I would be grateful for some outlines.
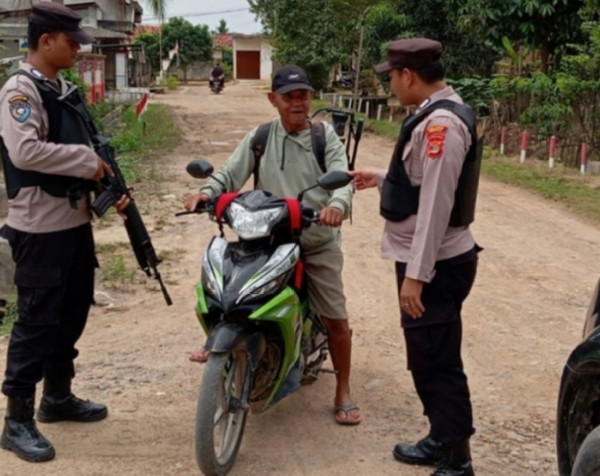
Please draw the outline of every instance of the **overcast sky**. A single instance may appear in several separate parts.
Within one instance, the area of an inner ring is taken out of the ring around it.
[[[203,24],[207,25],[211,31],[217,28],[220,20],[225,19],[229,32],[246,34],[259,33],[262,25],[254,20],[254,15],[250,13],[247,0],[220,0],[217,2],[213,1],[167,0],[166,7],[166,15],[167,19],[173,17],[182,17],[194,24]],[[150,10],[146,1],[139,0],[144,9],[143,24],[156,24],[159,22],[154,17]]]

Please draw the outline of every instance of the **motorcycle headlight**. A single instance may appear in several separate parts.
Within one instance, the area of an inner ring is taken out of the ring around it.
[[[228,208],[227,212],[231,228],[241,239],[250,240],[269,236],[272,226],[277,223],[283,213],[285,213],[285,208],[282,207],[270,208],[262,210],[250,211],[238,203],[232,202]]]
[[[202,275],[202,283],[204,287],[210,294],[219,299],[221,296],[223,288],[223,269],[224,255],[227,245],[227,241],[219,237],[215,237],[211,242],[203,258]]]
[[[252,279],[248,281],[240,291],[240,295],[236,301],[238,304],[244,301],[252,300],[271,293],[277,290],[289,277],[300,256],[300,250],[298,245],[294,244],[285,244],[278,247],[271,257]]]
[[[276,291],[289,277],[289,273],[285,273],[276,277],[262,286],[249,293],[245,294],[240,301],[248,302],[262,297],[270,294]]]

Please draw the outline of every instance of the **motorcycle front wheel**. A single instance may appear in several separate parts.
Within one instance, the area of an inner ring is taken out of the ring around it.
[[[222,476],[228,473],[235,461],[243,435],[248,410],[242,405],[241,400],[249,375],[248,359],[246,352],[233,352],[222,354],[211,354],[204,370],[196,411],[195,438],[195,446],[197,465],[206,476]]]

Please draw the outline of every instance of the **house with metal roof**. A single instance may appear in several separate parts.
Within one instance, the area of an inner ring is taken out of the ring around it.
[[[143,9],[137,0],[98,0],[85,2],[74,0],[57,0],[56,3],[62,3],[76,11],[82,18],[81,27],[94,38],[94,45],[84,45],[79,55],[77,70],[84,81],[91,87],[92,101],[104,98],[106,90],[121,90],[129,87],[138,76],[129,66],[130,60],[144,53],[130,45],[129,38],[133,33],[137,24],[141,23]],[[25,57],[27,50],[27,22],[32,5],[41,2],[34,0],[0,0],[0,58]]]

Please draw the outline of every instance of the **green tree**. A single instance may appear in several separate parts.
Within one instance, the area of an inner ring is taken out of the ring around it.
[[[421,36],[430,38],[440,41],[444,47],[444,60],[448,75],[454,77],[477,75],[487,75],[491,73],[497,56],[497,49],[486,40],[487,31],[472,24],[468,24],[465,15],[465,2],[461,0],[396,0],[393,4],[397,6],[399,13],[405,16],[407,20],[404,32],[396,36]],[[471,0],[476,3],[483,0]]]
[[[135,44],[142,44],[144,47],[144,52],[146,56],[149,60],[153,71],[159,71],[160,67],[159,65],[160,45],[160,39],[158,34],[144,32],[137,36],[135,40]]]
[[[584,40],[579,13],[584,4],[583,0],[467,0],[464,10],[469,25],[477,30],[487,32],[487,36],[494,41],[496,45],[500,45],[502,37],[506,37],[517,46],[523,46],[539,50],[540,54],[542,72],[547,73],[552,66],[558,66],[561,57],[567,50],[569,43],[580,43]]]
[[[184,82],[187,81],[187,70],[190,65],[197,62],[210,60],[212,57],[212,37],[207,25],[193,25],[185,19],[178,17],[174,17],[162,26],[164,44],[169,49],[173,49],[177,43],[178,47],[177,60],[184,73]]]
[[[220,19],[219,22],[219,24],[216,30],[216,32],[222,34],[230,32],[224,19]]]
[[[366,66],[380,63],[385,61],[387,53],[387,44],[394,40],[413,36],[412,27],[412,17],[399,11],[398,7],[386,2],[376,5],[369,9],[365,19],[365,38],[364,42],[365,46],[363,65]]]
[[[333,25],[334,12],[331,0],[249,0],[252,11],[256,13],[271,36],[273,45],[275,49],[275,58],[280,64],[293,63],[304,68],[311,79],[314,87],[318,89],[325,87],[329,82],[330,70],[339,61],[340,51],[340,44]]]

